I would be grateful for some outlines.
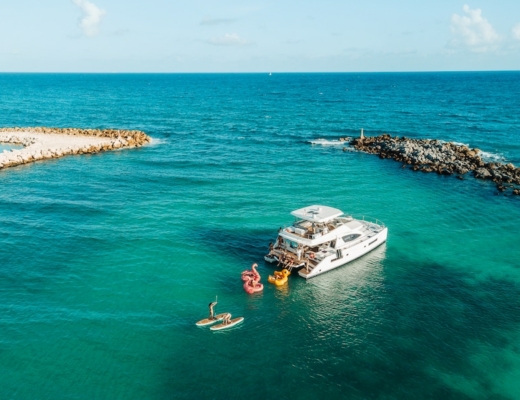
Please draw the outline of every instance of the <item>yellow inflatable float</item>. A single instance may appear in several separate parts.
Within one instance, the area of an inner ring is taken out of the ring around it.
[[[274,272],[274,276],[269,275],[268,280],[268,282],[274,284],[278,286],[284,285],[287,281],[290,274],[290,271],[286,269],[281,270],[283,271],[276,271]]]

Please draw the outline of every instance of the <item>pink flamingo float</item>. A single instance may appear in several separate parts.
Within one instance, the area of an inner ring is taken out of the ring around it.
[[[263,289],[263,284],[259,283],[259,280],[255,279],[250,279],[249,281],[245,282],[243,286],[245,291],[249,294],[252,294],[256,292],[261,292]]]
[[[246,270],[242,272],[242,280],[245,282],[243,286],[245,291],[249,294],[253,294],[253,293],[263,291],[263,284],[260,283],[261,277],[256,268],[258,266],[255,262],[250,269],[252,270]]]
[[[246,270],[242,272],[241,277],[244,282],[248,282],[249,280],[257,278],[257,279],[259,282],[261,278],[259,273],[257,272],[256,267],[258,267],[259,266],[255,263],[251,265],[251,270]]]

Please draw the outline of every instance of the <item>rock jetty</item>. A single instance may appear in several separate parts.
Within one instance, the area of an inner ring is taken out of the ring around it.
[[[381,158],[387,158],[403,163],[403,168],[410,168],[415,171],[432,172],[443,175],[450,175],[457,174],[459,179],[463,179],[464,175],[471,172],[474,178],[493,181],[499,191],[503,192],[509,188],[513,188],[513,194],[520,195],[520,179],[520,169],[510,163],[506,164],[491,162],[486,162],[482,159],[480,150],[476,148],[470,148],[466,146],[437,140],[421,139],[412,139],[404,137],[393,137],[387,134],[373,137],[362,137],[351,140],[346,138],[340,138],[340,140],[348,143],[357,150],[377,155]]]
[[[25,148],[17,150],[5,150],[0,153],[0,169],[41,160],[61,157],[66,155],[79,154],[87,154],[133,147],[139,147],[151,142],[151,138],[143,132],[135,130],[97,129],[57,128],[38,127],[32,128],[21,128],[0,128],[0,143],[21,144]]]

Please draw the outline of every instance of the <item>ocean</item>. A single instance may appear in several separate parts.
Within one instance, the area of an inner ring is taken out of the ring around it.
[[[438,73],[254,74],[0,74],[0,125],[140,129],[153,138],[153,144],[140,148],[51,160],[0,170],[0,399],[319,399],[520,399],[520,196],[499,194],[492,183],[402,170],[397,162],[343,149],[334,142],[340,137],[383,134],[453,141],[481,149],[486,159],[520,164],[520,72]],[[389,229],[388,242],[355,262],[307,281],[293,273],[284,288],[267,284],[267,277],[275,268],[262,260],[270,241],[275,240],[278,227],[292,223],[291,211],[314,203],[337,207],[349,214],[381,219]],[[246,318],[238,327],[219,332],[194,326],[218,295],[217,310]],[[265,291],[255,295],[245,294],[239,273],[257,261]]]

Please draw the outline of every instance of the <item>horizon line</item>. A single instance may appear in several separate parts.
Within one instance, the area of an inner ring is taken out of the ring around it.
[[[238,72],[234,71],[206,72],[201,71],[197,72],[191,71],[192,72],[183,71],[173,72],[141,71],[137,72],[91,71],[0,71],[0,74],[115,74],[127,75],[136,74],[183,74],[187,75],[192,74],[234,74],[238,75],[243,74],[300,74],[371,74],[410,73],[445,73],[492,72],[520,72],[520,69],[498,69],[494,70],[422,70],[400,71],[266,71],[260,72],[246,71]]]

